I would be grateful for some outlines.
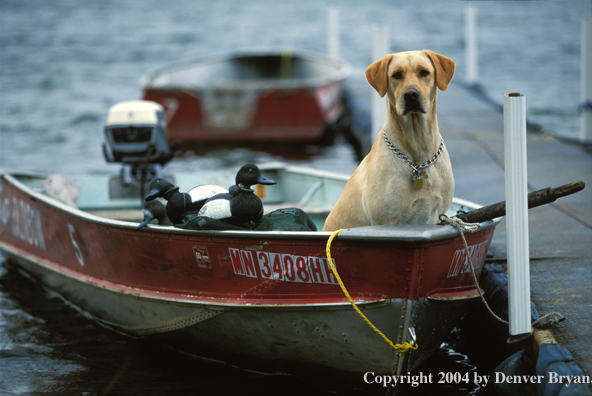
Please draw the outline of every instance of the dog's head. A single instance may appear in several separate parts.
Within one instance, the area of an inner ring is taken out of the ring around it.
[[[410,51],[387,55],[383,58],[369,66],[365,73],[368,81],[382,98],[386,95],[398,114],[402,116],[414,113],[427,113],[436,97],[436,87],[443,91],[447,89],[448,85],[452,78],[455,70],[455,62],[448,57],[429,51]]]

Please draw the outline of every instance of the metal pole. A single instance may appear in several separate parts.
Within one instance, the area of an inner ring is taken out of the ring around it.
[[[508,270],[509,331],[512,336],[531,332],[530,295],[529,251],[529,234],[528,225],[527,182],[526,117],[525,96],[518,93],[512,93],[508,95],[504,94],[503,106],[504,120],[505,191],[506,201],[506,231]]]
[[[465,52],[467,68],[465,82],[470,85],[477,83],[478,75],[478,59],[477,36],[476,20],[477,10],[474,4],[468,3],[465,6]]]
[[[381,129],[386,122],[386,96],[382,98],[373,89],[372,94],[372,112],[370,140],[371,146]],[[378,61],[390,52],[389,35],[389,29],[387,26],[375,24],[373,28],[372,55],[372,62]]]
[[[581,125],[581,141],[586,142],[592,142],[592,19],[583,19],[581,26],[581,103],[579,108]]]
[[[339,37],[340,33],[339,28],[339,8],[334,4],[329,4],[327,8],[328,16],[328,27],[327,40],[328,56],[335,58],[340,58],[340,48]]]

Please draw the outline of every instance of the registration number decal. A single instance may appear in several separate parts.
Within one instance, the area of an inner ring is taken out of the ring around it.
[[[229,253],[233,268],[235,274],[254,278],[258,277],[289,282],[332,284],[338,284],[329,264],[327,258],[312,256],[302,256],[259,251],[241,250],[233,248],[229,248]]]
[[[11,220],[11,232],[13,236],[17,237],[26,242],[30,245],[46,251],[45,239],[42,222],[42,217],[40,211],[26,202],[15,197],[12,197],[12,206],[9,198],[5,197],[1,206],[1,212],[0,219],[5,227]]]
[[[465,249],[456,250],[447,275],[448,278],[456,276],[460,273],[470,272],[470,267]],[[468,246],[469,253],[473,264],[475,268],[479,268],[484,261],[487,251],[487,242],[483,242],[478,244]]]

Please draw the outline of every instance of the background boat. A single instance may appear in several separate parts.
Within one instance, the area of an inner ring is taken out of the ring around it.
[[[163,104],[167,116],[169,140],[185,143],[226,143],[269,142],[279,143],[293,141],[308,142],[331,141],[342,118],[346,116],[343,94],[343,86],[352,69],[346,62],[311,53],[287,50],[245,50],[198,60],[175,63],[150,72],[142,78],[143,99]]]

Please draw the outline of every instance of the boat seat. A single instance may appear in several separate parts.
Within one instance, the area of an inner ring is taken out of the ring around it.
[[[104,209],[102,210],[87,210],[84,212],[94,215],[110,219],[117,220],[135,222],[141,222],[143,219],[143,211],[140,209]]]

